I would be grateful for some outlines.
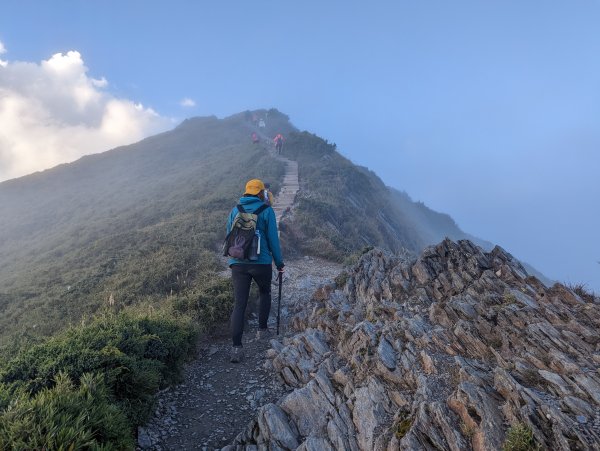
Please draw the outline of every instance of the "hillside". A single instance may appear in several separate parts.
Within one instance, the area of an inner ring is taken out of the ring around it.
[[[271,157],[264,147],[253,145],[249,138],[252,127],[247,114],[241,113],[221,120],[214,117],[188,119],[171,131],[144,140],[138,143],[82,158],[75,162],[0,184],[0,343],[7,343],[5,338],[17,332],[22,338],[44,336],[95,311],[111,299],[122,306],[143,301],[158,302],[166,295],[186,292],[218,267],[213,253],[222,235],[223,219],[249,177],[260,177],[271,182],[276,193],[283,173],[283,165]],[[280,131],[288,137],[283,152],[286,157],[298,161],[301,187],[296,207],[282,227],[286,251],[320,256],[340,261],[366,246],[378,246],[395,251],[405,247],[415,252],[447,236],[455,239],[465,237],[450,217],[432,211],[422,204],[412,202],[406,194],[388,189],[374,173],[355,165],[337,152],[334,146],[307,132],[298,132],[283,114],[271,109],[263,134],[269,137]]]
[[[276,189],[283,172],[283,165],[270,157],[264,149],[252,147],[243,115],[221,120],[212,117],[187,120],[171,132],[152,137],[135,144],[83,158],[73,163],[0,184],[0,340],[15,332],[25,335],[46,335],[107,303],[111,295],[117,304],[126,305],[148,298],[156,298],[194,286],[204,272],[214,270],[217,264],[212,250],[223,234],[223,219],[238,197],[249,174],[272,181]]]
[[[308,132],[290,134],[284,148],[285,157],[297,160],[299,165],[301,189],[296,199],[297,206],[284,224],[285,239],[289,246],[303,253],[341,261],[350,254],[365,247],[376,246],[393,251],[405,249],[415,252],[446,237],[457,239],[468,237],[448,215],[435,212],[423,204],[412,201],[408,195],[386,186],[376,174],[366,168],[356,165],[338,153],[335,146]]]

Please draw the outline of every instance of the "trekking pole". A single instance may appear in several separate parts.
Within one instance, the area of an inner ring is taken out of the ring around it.
[[[279,285],[278,302],[277,323],[277,335],[279,335],[280,325],[281,302],[282,296],[282,272],[278,272]]]

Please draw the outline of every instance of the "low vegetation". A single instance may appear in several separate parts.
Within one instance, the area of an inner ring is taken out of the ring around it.
[[[131,432],[131,426],[124,414],[118,406],[111,402],[109,393],[100,375],[85,374],[76,385],[66,374],[61,373],[56,376],[53,387],[44,389],[32,396],[21,394],[11,403],[10,407],[0,414],[0,449],[36,449],[43,450],[80,449],[133,449],[134,441]]]
[[[109,445],[123,449],[131,446],[133,427],[144,422],[150,410],[155,391],[178,378],[179,369],[195,345],[196,329],[189,317],[172,315],[169,311],[146,313],[129,311],[122,313],[103,313],[88,324],[70,328],[41,344],[36,345],[3,363],[0,369],[0,449],[70,449],[92,448],[96,446]]]
[[[591,303],[595,302],[600,298],[595,293],[588,289],[586,285],[582,283],[577,283],[575,284],[568,284],[567,287],[577,294],[580,298],[586,302]]]
[[[532,431],[528,426],[522,423],[518,423],[510,427],[506,434],[506,438],[501,451],[537,451],[541,450],[541,446],[536,441]]]

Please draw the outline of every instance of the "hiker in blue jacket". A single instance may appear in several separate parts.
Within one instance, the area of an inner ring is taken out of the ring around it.
[[[260,252],[257,259],[253,261],[249,260],[230,258],[228,263],[231,269],[234,292],[235,303],[231,317],[231,328],[233,344],[231,355],[231,362],[238,363],[243,359],[242,337],[244,324],[244,316],[248,300],[251,282],[255,281],[259,289],[259,329],[257,333],[257,339],[267,338],[270,334],[267,324],[271,306],[271,292],[272,266],[273,260],[279,272],[283,272],[284,264],[280,247],[275,214],[272,208],[268,207],[262,210],[257,216],[256,229],[260,237]],[[264,199],[265,185],[260,179],[254,179],[247,182],[244,195],[240,198],[239,203],[247,213],[253,213],[265,204]],[[227,221],[227,234],[231,229],[232,225],[239,211],[236,205],[232,210]]]

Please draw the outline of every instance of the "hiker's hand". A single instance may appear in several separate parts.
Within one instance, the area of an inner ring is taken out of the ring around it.
[[[279,273],[283,273],[284,271],[284,269],[285,265],[283,264],[279,266],[278,265],[277,269]]]

